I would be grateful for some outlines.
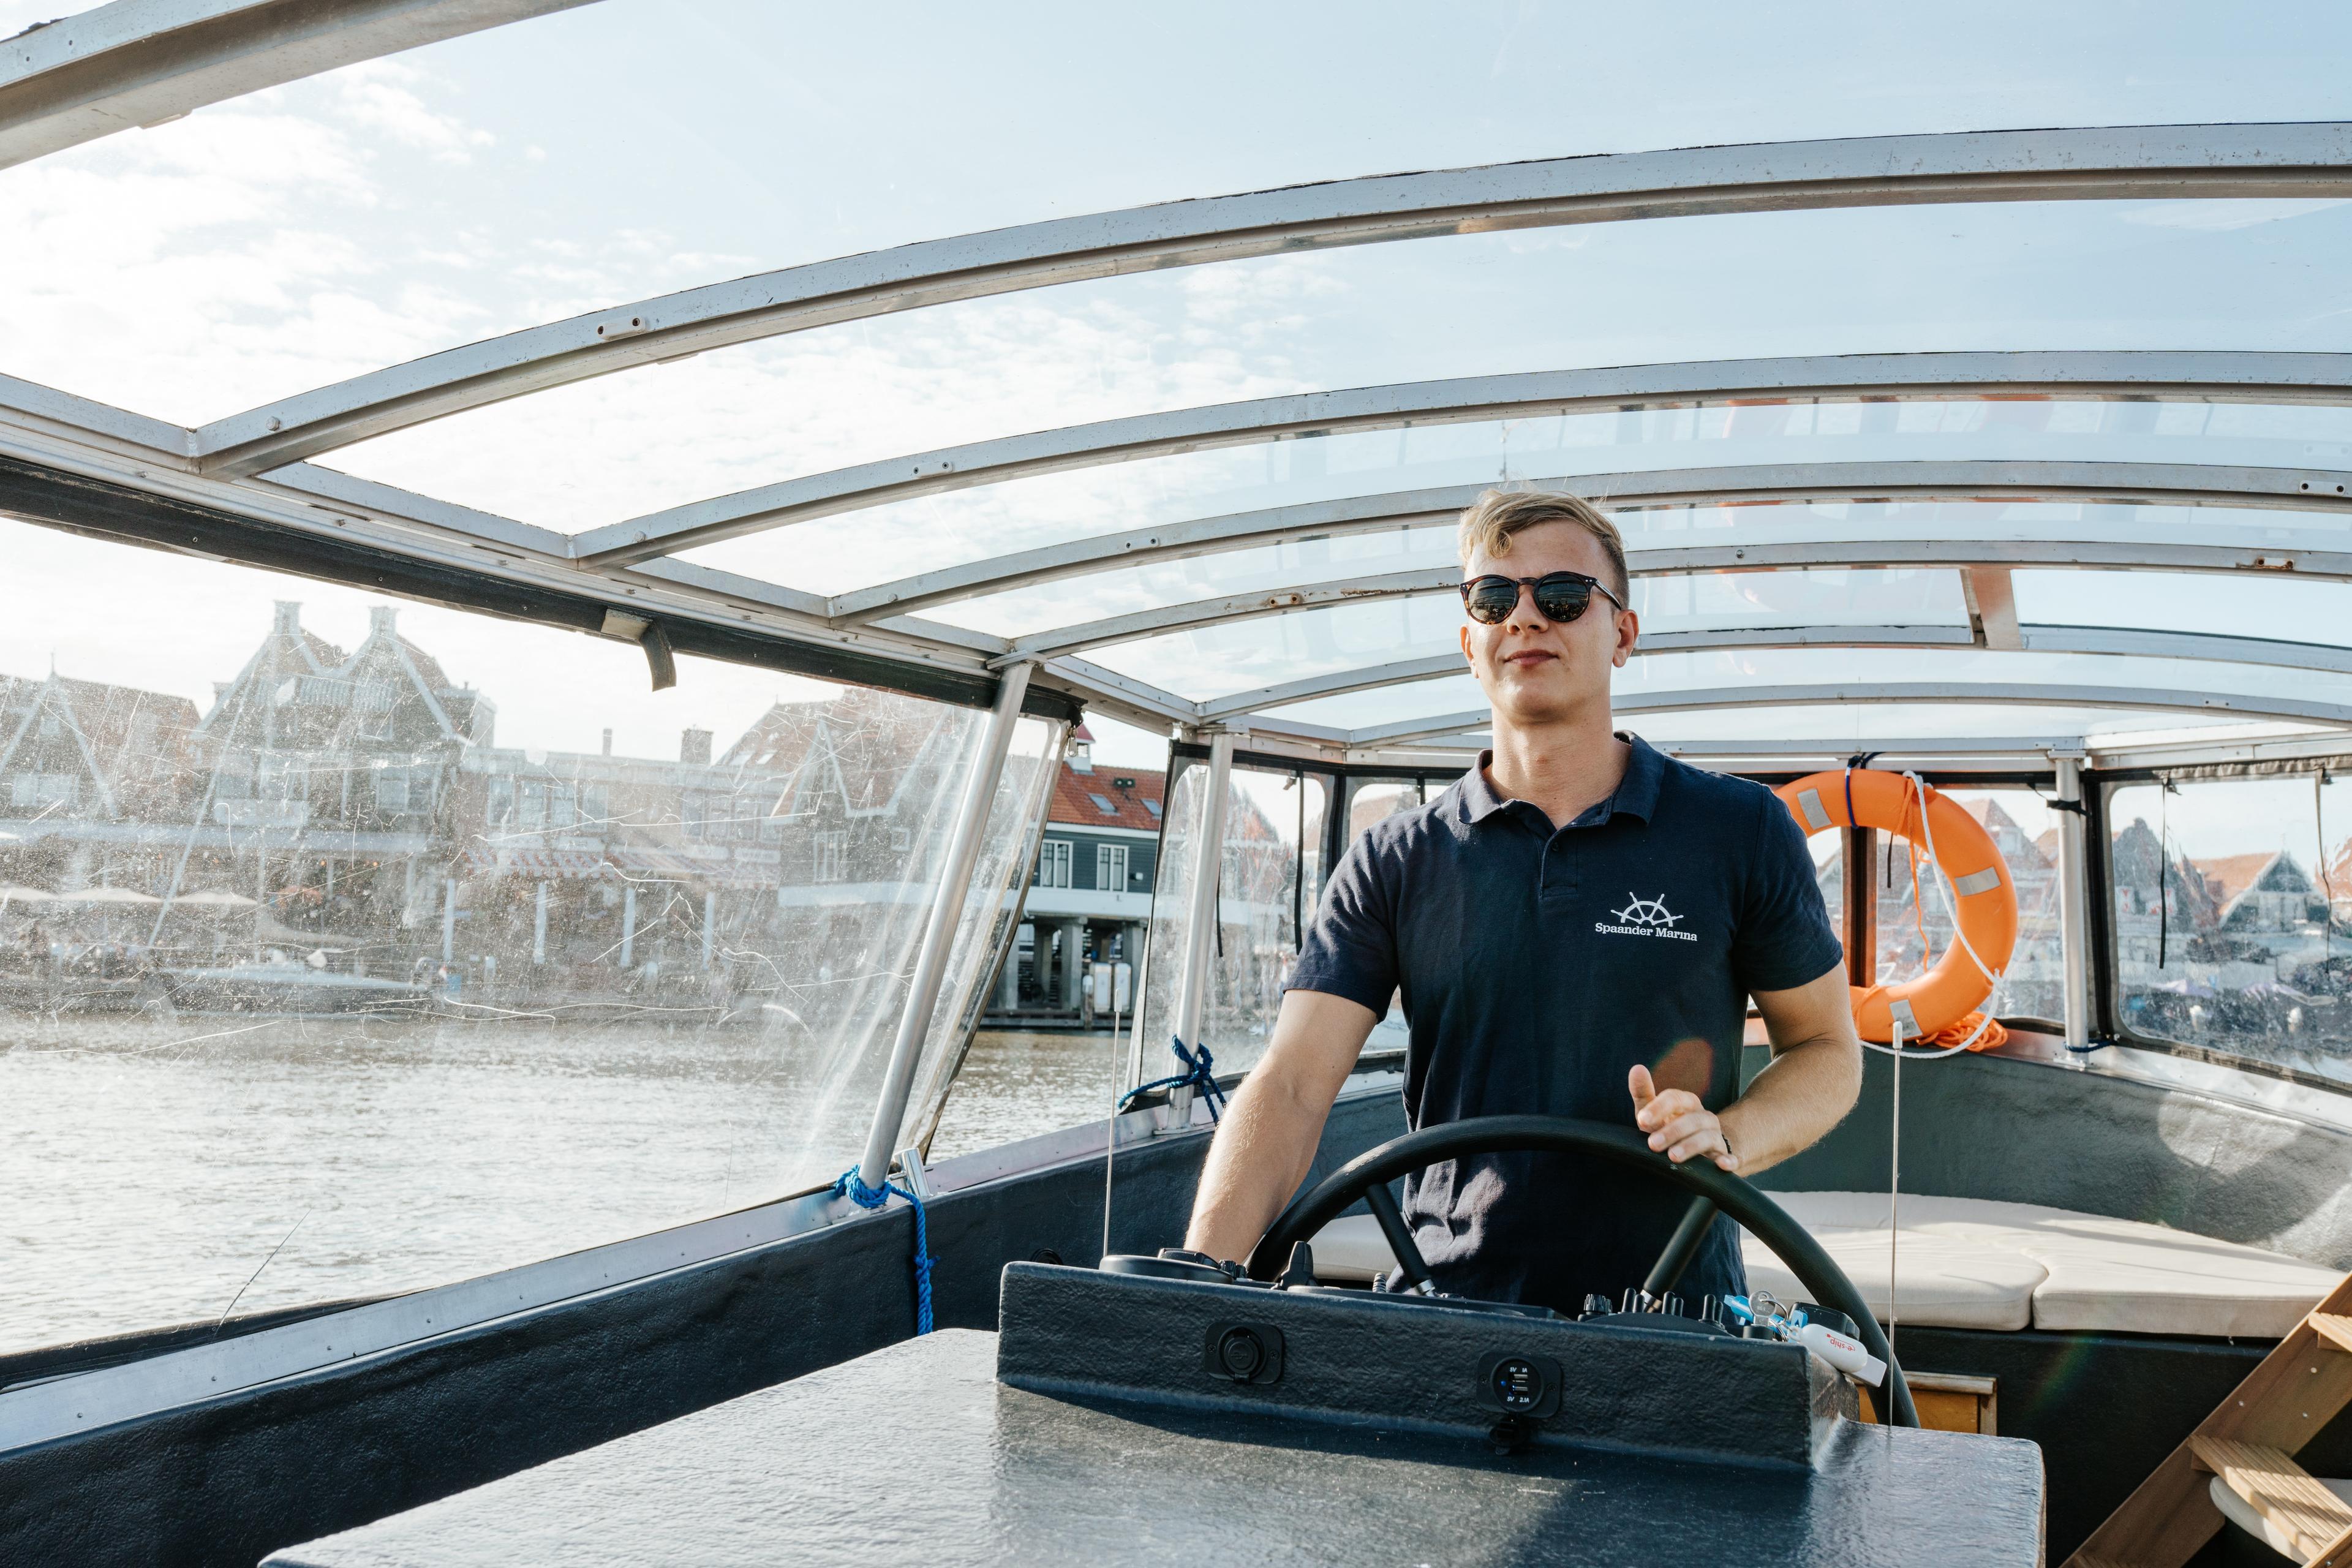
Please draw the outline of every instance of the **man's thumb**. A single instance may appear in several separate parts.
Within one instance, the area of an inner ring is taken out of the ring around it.
[[[1649,1070],[1644,1065],[1637,1064],[1633,1067],[1629,1075],[1629,1089],[1637,1110],[1648,1104],[1655,1097],[1655,1089]]]

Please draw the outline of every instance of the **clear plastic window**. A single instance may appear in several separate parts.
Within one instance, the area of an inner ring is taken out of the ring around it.
[[[2119,786],[2107,800],[2115,976],[2120,1021],[2128,1033],[2352,1083],[2352,792],[2331,774]]]
[[[0,620],[0,1102],[10,1107],[0,1350],[438,1284],[662,1227],[827,1182],[862,1149],[944,848],[987,715],[905,697],[681,658],[677,688],[653,695],[635,647],[0,522],[10,613]],[[1059,725],[1018,726],[906,1123],[926,1124],[1028,868]]]

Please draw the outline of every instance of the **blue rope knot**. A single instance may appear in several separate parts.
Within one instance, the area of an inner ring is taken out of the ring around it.
[[[847,1196],[861,1208],[876,1211],[885,1206],[893,1194],[906,1199],[913,1207],[915,1225],[915,1249],[913,1262],[917,1297],[917,1335],[929,1334],[933,1329],[932,1268],[938,1260],[928,1253],[926,1206],[911,1189],[887,1180],[880,1188],[867,1186],[861,1179],[858,1166],[852,1166],[831,1187],[834,1196]]]
[[[1213,1123],[1217,1121],[1225,1097],[1213,1078],[1213,1058],[1205,1043],[1189,1050],[1179,1037],[1171,1036],[1171,1050],[1187,1070],[1182,1073],[1139,1086],[1121,1099],[1118,1109],[1123,1111],[1139,1097],[1159,1089],[1189,1087],[1197,1090],[1209,1110]]]

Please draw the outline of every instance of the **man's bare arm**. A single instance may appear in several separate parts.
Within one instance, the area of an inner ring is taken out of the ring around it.
[[[1330,1107],[1378,1018],[1370,1009],[1345,998],[1305,989],[1286,993],[1266,1053],[1237,1090],[1223,1117],[1205,1162],[1185,1247],[1220,1259],[1244,1259],[1308,1172]]]
[[[1634,1067],[1629,1085],[1637,1108],[1637,1124],[1650,1135],[1649,1143],[1678,1163],[1703,1154],[1723,1168],[1745,1174],[1763,1170],[1807,1148],[1837,1124],[1858,1099],[1862,1075],[1861,1047],[1854,1029],[1845,971],[1841,965],[1801,987],[1753,994],[1770,1041],[1773,1058],[1739,1099],[1717,1117],[1686,1090],[1655,1091],[1646,1068]]]

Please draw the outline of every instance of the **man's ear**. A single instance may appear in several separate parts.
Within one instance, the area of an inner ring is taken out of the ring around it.
[[[1620,612],[1616,619],[1617,640],[1612,654],[1612,667],[1623,668],[1638,642],[1639,619],[1637,612],[1628,610]]]

